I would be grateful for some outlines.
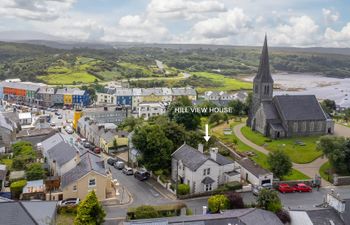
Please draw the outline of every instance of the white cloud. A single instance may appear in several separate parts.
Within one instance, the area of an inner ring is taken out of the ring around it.
[[[340,16],[339,14],[340,13],[331,9],[327,9],[323,8],[322,11],[325,23],[327,25],[331,24],[338,21]]]
[[[298,46],[312,46],[317,45],[320,40],[318,40],[319,36],[318,35],[319,26],[315,22],[313,19],[308,16],[302,16],[296,17],[292,16],[286,24],[279,24],[276,28],[272,30],[272,43],[277,45]]]
[[[193,35],[197,36],[201,36],[205,38],[224,38],[228,36],[236,35],[241,32],[243,32],[248,28],[248,24],[250,19],[244,14],[243,10],[238,8],[234,8],[234,9],[220,14],[216,17],[197,22],[193,27]]]
[[[328,45],[331,45],[337,47],[349,47],[350,45],[350,22],[348,22],[340,31],[336,31],[331,28],[327,28],[324,36]]]
[[[216,0],[207,0],[201,1],[195,0],[197,1],[191,0],[173,0],[169,1],[161,0],[153,0],[147,5],[147,10],[148,16],[153,18],[170,19],[182,19],[189,20],[195,18],[204,18],[206,13],[210,13],[221,12],[226,10],[224,4]]]
[[[28,20],[32,20],[49,21],[57,19],[60,15],[71,8],[75,0],[0,0],[0,17],[15,18],[20,18]]]

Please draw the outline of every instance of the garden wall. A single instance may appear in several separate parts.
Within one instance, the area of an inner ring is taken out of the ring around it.
[[[333,184],[337,186],[346,185],[350,185],[350,176],[339,176],[336,174],[334,174],[333,177]]]

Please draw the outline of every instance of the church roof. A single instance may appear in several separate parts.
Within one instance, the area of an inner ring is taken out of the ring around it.
[[[262,102],[262,107],[267,120],[279,119],[279,117],[275,107],[272,103],[273,102]]]
[[[299,121],[304,120],[325,120],[326,116],[315,96],[316,95],[282,95],[278,96],[274,96],[274,102],[276,107],[280,113],[281,117],[285,120],[295,120]]]
[[[254,83],[255,81],[268,82],[273,82],[273,80],[270,71],[269,57],[268,50],[267,40],[267,36],[265,35],[264,45],[262,51],[260,58],[260,62],[257,74],[254,79]]]

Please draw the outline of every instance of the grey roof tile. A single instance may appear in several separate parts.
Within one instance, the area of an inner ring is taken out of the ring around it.
[[[239,164],[244,168],[253,174],[253,175],[258,176],[268,174],[270,174],[271,173],[267,170],[263,168],[251,160],[252,159],[246,158],[242,158],[242,159],[238,161],[238,165]]]
[[[0,225],[36,225],[38,224],[25,208],[20,202],[1,202],[0,205]]]
[[[203,163],[209,159],[209,156],[203,154],[196,149],[186,144],[183,144],[182,146],[175,151],[172,155],[175,159],[180,160],[181,160],[184,165],[189,168],[193,171],[196,171]]]
[[[282,95],[278,96],[274,96],[273,100],[277,109],[280,113],[282,118],[288,121],[293,120],[299,121],[306,120],[326,120],[325,114],[319,103],[314,95]]]
[[[278,113],[275,106],[271,103],[273,102],[262,102],[262,108],[266,117],[267,120],[270,120],[279,119]]]
[[[212,178],[207,176],[208,177],[206,177],[200,182],[206,185],[207,184],[211,184],[215,182]]]
[[[22,201],[21,203],[39,225],[43,225],[52,224],[55,218],[56,213],[57,203],[56,201]]]

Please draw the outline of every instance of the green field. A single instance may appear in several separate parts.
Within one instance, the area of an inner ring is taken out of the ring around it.
[[[51,66],[47,69],[48,75],[42,76],[37,76],[37,78],[48,84],[55,85],[67,84],[82,83],[93,83],[96,79],[100,80],[86,71],[93,66],[99,61],[91,58],[81,57],[77,57],[73,65],[69,65],[69,63],[62,60],[59,60],[56,64]]]
[[[301,164],[309,163],[313,161],[322,155],[322,152],[316,149],[317,142],[320,136],[296,137],[282,139],[274,140],[269,140],[268,138],[257,132],[252,131],[249,127],[243,127],[241,130],[242,134],[248,139],[254,143],[260,146],[264,146],[265,149],[273,151],[278,149],[282,149],[285,152],[290,156],[293,162]],[[303,142],[306,146],[301,146],[295,142]]]
[[[252,83],[242,81],[219,74],[206,72],[193,72],[192,75],[195,75],[201,77],[207,78],[213,81],[213,83],[217,84],[219,86],[214,88],[210,87],[211,88],[204,87],[200,87],[197,89],[199,93],[202,93],[209,90],[226,91],[235,91],[243,89],[252,89]]]
[[[229,146],[233,144],[233,140],[237,140],[237,144],[232,146],[230,146],[236,150],[236,151],[241,152],[253,152],[255,156],[251,156],[250,158],[259,165],[264,168],[268,170],[269,170],[269,166],[267,162],[267,156],[264,154],[254,149],[253,149],[245,144],[239,139],[238,139],[234,133],[233,133],[229,135],[224,135],[223,133],[223,129],[230,127],[233,131],[233,127],[243,122],[234,121],[229,123],[231,124],[226,126],[222,124],[217,126],[212,129],[212,134],[223,142]],[[309,179],[309,177],[302,173],[294,169],[293,169],[291,174],[289,175],[284,177],[283,180],[304,180]]]

